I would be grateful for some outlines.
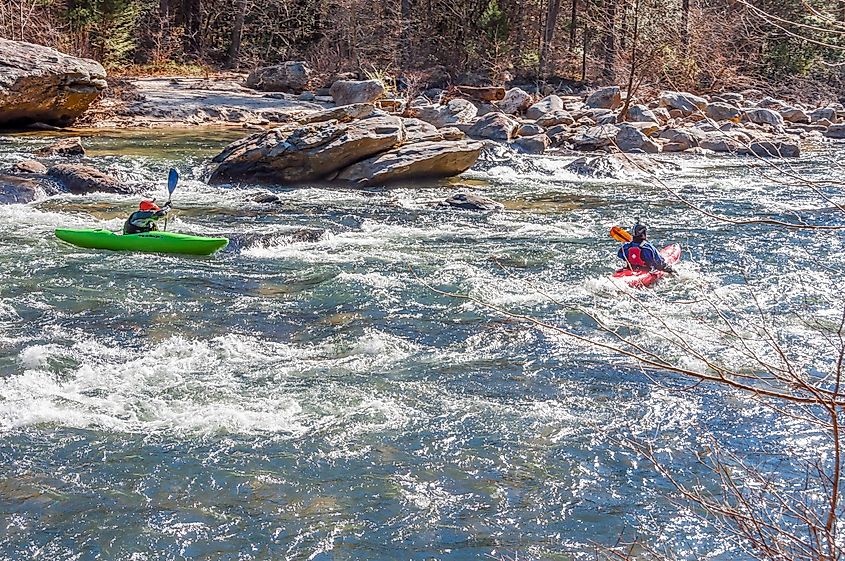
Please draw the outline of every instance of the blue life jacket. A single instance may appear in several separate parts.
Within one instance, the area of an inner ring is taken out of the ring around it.
[[[667,265],[657,249],[651,243],[646,241],[640,242],[631,241],[621,246],[618,251],[618,257],[626,261],[629,266],[634,269],[662,269]]]

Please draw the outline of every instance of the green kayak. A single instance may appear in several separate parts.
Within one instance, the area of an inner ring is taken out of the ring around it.
[[[122,235],[104,229],[56,229],[55,234],[58,238],[77,246],[86,248],[131,251],[186,254],[199,255],[209,255],[227,246],[228,238],[201,237],[161,231],[157,231],[135,234]]]

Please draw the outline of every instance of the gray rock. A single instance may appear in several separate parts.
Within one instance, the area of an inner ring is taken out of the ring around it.
[[[305,92],[300,93],[297,98],[300,101],[311,102],[315,101],[317,95],[313,92],[307,91],[303,91]]]
[[[736,153],[742,150],[743,146],[740,142],[726,135],[727,133],[720,132],[716,133],[705,133],[703,137],[699,139],[698,144],[701,148],[715,152],[729,152]]]
[[[383,84],[377,80],[366,80],[362,81],[350,80],[338,80],[331,85],[330,92],[337,106],[361,103],[371,103],[382,97],[385,92]]]
[[[530,94],[519,88],[512,88],[506,91],[505,96],[502,100],[496,103],[496,106],[505,113],[513,115],[523,112],[526,109],[531,105],[532,98]]]
[[[707,100],[698,96],[686,92],[668,91],[664,91],[659,94],[659,99],[661,106],[668,108],[671,115],[671,110],[675,110],[679,111],[684,115],[688,115],[705,111],[707,104]]]
[[[653,111],[652,111],[647,107],[643,105],[632,105],[628,107],[627,121],[646,122],[652,122],[660,125],[660,121]]]
[[[612,125],[601,125],[599,126],[591,127],[575,134],[570,141],[572,142],[574,148],[580,150],[592,150],[611,145],[614,141],[619,131],[619,127]]]
[[[597,125],[602,125],[617,124],[618,118],[616,114],[612,112],[608,112],[597,115],[594,119]]]
[[[753,109],[746,109],[743,113],[742,120],[757,124],[761,124],[779,127],[783,127],[784,123],[784,120],[781,114],[770,109],[760,108],[755,108]]]
[[[464,99],[457,98],[450,101],[445,105],[430,105],[421,107],[417,107],[415,111],[418,118],[431,124],[438,128],[473,122],[477,114],[478,110],[474,104]]]
[[[845,139],[845,124],[831,124],[823,133],[826,137],[834,139]]]
[[[491,113],[482,117],[472,125],[467,132],[470,137],[503,141],[510,141],[519,127],[519,123],[502,113]]]
[[[308,87],[312,74],[310,67],[303,61],[286,61],[281,64],[257,68],[248,75],[246,82],[247,87],[261,91],[276,92],[301,93]]]
[[[434,125],[416,118],[403,118],[402,120],[406,135],[405,143],[410,143],[424,141],[439,141],[444,140],[444,136],[441,130],[438,130]]]
[[[55,156],[59,155],[63,156],[80,155],[84,155],[85,151],[81,141],[81,137],[72,137],[59,140],[45,147],[43,147],[35,151],[35,155],[40,156]]]
[[[756,107],[760,108],[771,109],[777,111],[788,106],[786,102],[772,98],[767,96],[762,99],[756,103]]]
[[[746,147],[739,151],[743,154],[753,154],[762,157],[775,157],[788,158],[800,156],[800,149],[797,144],[780,140],[766,140],[764,141],[753,141]]]
[[[373,104],[369,103],[358,103],[360,104],[345,105],[321,111],[310,113],[300,118],[301,124],[308,124],[335,120],[339,122],[347,122],[368,117],[374,115],[376,110]]]
[[[256,194],[250,198],[251,201],[256,203],[263,204],[277,204],[282,202],[279,196],[275,194],[266,192]]]
[[[444,140],[454,141],[461,140],[465,138],[465,133],[456,127],[445,127],[439,130],[439,132],[442,136]]]
[[[656,153],[660,152],[660,146],[653,141],[635,127],[623,124],[618,129],[615,139],[616,146],[623,152],[642,151],[648,153]]]
[[[808,124],[812,121],[807,113],[800,109],[788,106],[780,109],[779,111],[781,115],[786,122]]]
[[[36,200],[43,192],[39,184],[31,179],[26,179],[12,176],[0,175],[0,204],[25,204]]]
[[[573,125],[575,121],[571,114],[564,110],[556,110],[543,115],[536,120],[538,125],[547,128],[559,125]]]
[[[547,96],[531,106],[526,112],[526,116],[528,119],[537,120],[546,115],[558,111],[564,111],[564,105],[562,99],[556,95],[552,94]]]
[[[546,131],[542,126],[534,123],[521,123],[517,131],[516,136],[521,137],[527,137],[542,134]]]
[[[470,193],[458,193],[437,204],[438,208],[453,208],[465,210],[482,211],[486,212],[495,211],[502,209],[503,205],[491,199]]]
[[[658,137],[667,141],[667,144],[663,146],[663,151],[670,152],[683,151],[698,146],[699,139],[702,137],[702,132],[689,129],[674,129],[670,128],[664,130],[659,133]]]
[[[705,109],[705,113],[707,117],[715,121],[734,121],[739,119],[742,115],[742,111],[733,105],[721,102],[710,102]]]
[[[54,49],[28,43],[0,39],[0,123],[24,123],[39,122],[63,126],[69,125],[87,109],[89,105],[107,85],[105,79],[106,73],[103,67],[95,61],[66,55]]]
[[[299,126],[295,125],[273,129],[255,134],[231,144],[211,161],[219,164],[209,180],[213,183],[242,180],[263,183],[297,183],[325,179],[349,165],[393,148],[406,140],[405,131],[401,118],[388,115],[376,115],[347,123],[328,121]]]
[[[85,194],[93,192],[103,192],[125,194],[132,194],[133,190],[116,179],[113,175],[107,174],[93,167],[75,164],[58,164],[48,169],[48,177],[55,181],[62,189],[75,194]]]
[[[601,88],[595,91],[588,96],[585,103],[588,108],[600,108],[612,110],[617,109],[621,104],[621,89],[617,86],[611,86],[609,87]]]
[[[833,108],[829,107],[825,107],[821,108],[818,108],[810,112],[809,115],[812,123],[816,123],[825,120],[832,122],[836,120],[836,112]]]
[[[16,163],[13,167],[14,171],[22,173],[43,175],[47,173],[47,167],[35,160],[24,160]]]
[[[381,185],[416,179],[435,179],[455,176],[467,170],[476,162],[483,146],[481,142],[463,141],[442,141],[440,142],[420,142],[402,146],[356,163],[343,170],[337,177],[338,180],[362,185]]]
[[[516,150],[517,152],[535,155],[543,154],[548,149],[550,142],[549,137],[545,134],[538,134],[533,136],[526,136],[520,137],[513,141],[512,145]]]

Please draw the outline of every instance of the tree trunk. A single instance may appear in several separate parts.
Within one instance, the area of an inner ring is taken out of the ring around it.
[[[581,73],[581,82],[586,82],[586,63],[587,53],[589,41],[589,31],[586,25],[582,29],[582,37],[583,41],[582,50]]]
[[[606,0],[606,13],[604,47],[604,62],[603,77],[609,83],[615,82],[616,44],[616,32],[615,28],[616,10],[616,0]]]
[[[240,62],[239,60],[242,40],[242,35],[244,23],[247,4],[247,0],[237,0],[237,8],[231,34],[231,42],[228,57],[228,67],[238,70]]]
[[[577,23],[576,19],[577,13],[577,0],[572,0],[571,3],[570,26],[569,35],[569,51],[574,50],[576,38],[576,33]]]
[[[689,0],[682,0],[682,8],[681,37],[683,52],[684,56],[687,56],[689,49],[689,13],[690,7]]]
[[[628,79],[626,98],[620,114],[621,121],[627,120],[627,115],[630,104],[634,96],[634,87],[633,87],[636,70],[637,57],[638,31],[639,0],[635,0],[633,19],[633,34],[631,44],[631,61]]]
[[[184,28],[183,40],[186,50],[196,55],[199,49],[201,21],[201,0],[182,0],[182,12]]]
[[[407,70],[412,61],[411,52],[411,0],[401,0],[400,9],[401,9],[400,47],[400,64],[403,71]]]
[[[540,76],[544,75],[548,61],[549,53],[554,36],[561,0],[548,0],[547,12],[545,24],[543,33],[540,60]]]

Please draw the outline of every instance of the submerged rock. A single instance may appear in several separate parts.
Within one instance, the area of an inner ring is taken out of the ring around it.
[[[67,126],[82,114],[107,85],[105,80],[106,74],[104,68],[95,61],[66,55],[54,49],[29,43],[0,39],[0,123],[22,123],[41,122],[54,125]]]
[[[455,176],[469,169],[476,161],[483,146],[480,142],[464,141],[451,141],[429,142],[424,141],[402,146],[351,165],[338,174],[336,180],[365,185],[381,185],[414,179],[435,179]]]
[[[22,173],[43,175],[47,173],[47,167],[41,163],[35,160],[24,160],[16,163],[13,167],[14,171]]]
[[[58,164],[48,169],[48,177],[52,179],[66,191],[77,194],[84,194],[94,192],[104,192],[124,194],[129,194],[135,191],[119,181],[112,175],[107,174],[93,167],[75,164]]]
[[[458,193],[437,204],[438,208],[446,209],[451,208],[466,210],[491,212],[502,209],[503,205],[491,199],[470,193]]]
[[[43,192],[41,186],[34,180],[11,176],[0,175],[0,204],[23,204],[31,202],[37,199]]]
[[[35,151],[36,156],[53,156],[60,155],[64,156],[77,155],[85,155],[85,150],[81,142],[81,137],[71,137],[59,140],[45,147],[43,147]]]

